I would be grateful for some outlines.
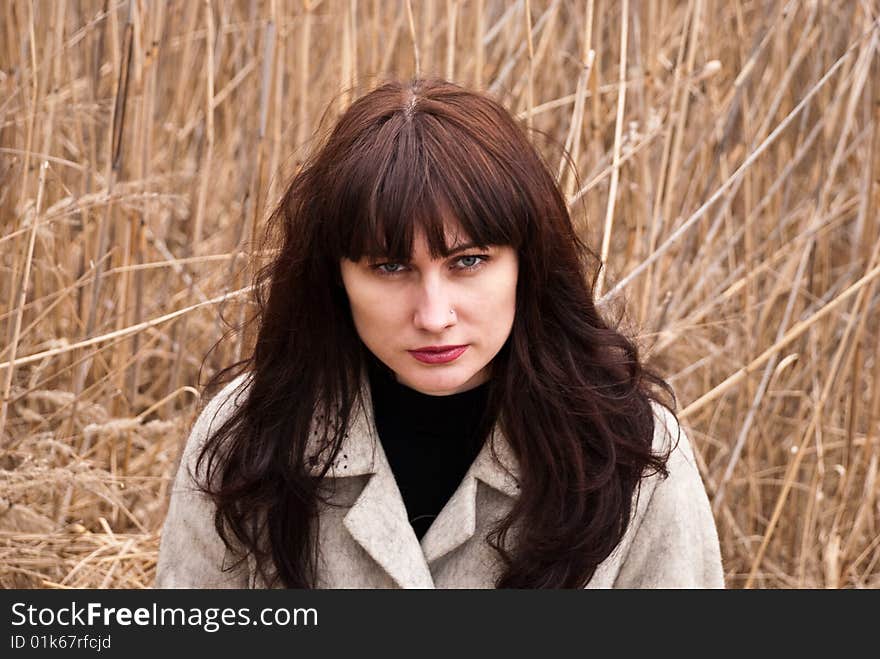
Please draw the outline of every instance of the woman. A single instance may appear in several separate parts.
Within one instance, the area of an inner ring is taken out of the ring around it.
[[[294,179],[270,221],[281,237],[276,258],[257,278],[258,336],[245,368],[202,412],[185,447],[163,532],[156,581],[158,587],[406,587],[429,588],[723,587],[717,531],[689,443],[671,410],[653,398],[651,383],[675,397],[668,385],[639,362],[636,346],[601,318],[593,303],[584,256],[590,251],[576,237],[563,197],[521,128],[495,100],[440,80],[415,80],[408,84],[387,83],[354,102]]]

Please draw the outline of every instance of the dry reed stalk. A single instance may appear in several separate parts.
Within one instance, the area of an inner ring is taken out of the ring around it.
[[[763,257],[762,263],[741,277],[737,278],[745,269],[742,265],[731,273],[731,277],[720,284],[714,292],[705,294],[706,302],[697,308],[692,314],[682,318],[679,322],[694,326],[698,325],[704,318],[730,300],[751,282],[767,276],[779,260],[788,255],[791,247],[799,247],[801,242],[808,239],[808,234],[801,234],[788,245],[779,248],[772,254]],[[677,335],[673,333],[668,333],[653,346],[654,351],[661,352],[671,345]],[[687,297],[681,303],[683,308],[690,308]],[[764,325],[759,320],[758,325]],[[779,279],[784,282],[784,277]]]
[[[298,85],[299,93],[297,101],[297,129],[296,144],[298,148],[302,148],[305,143],[309,131],[308,116],[309,99],[310,55],[312,48],[311,38],[313,19],[313,8],[309,0],[303,0],[303,7],[304,14],[301,25],[301,34],[299,38],[298,67]],[[378,57],[376,52],[377,44],[374,40],[374,60]],[[374,5],[374,12],[378,13],[379,5],[377,1]],[[379,35],[374,23],[373,34]]]
[[[706,212],[726,191],[732,185],[751,167],[764,150],[768,148],[806,105],[809,100],[819,91],[849,57],[854,47],[860,43],[861,39],[849,47],[845,53],[834,63],[798,104],[774,130],[746,159],[728,179],[712,194],[708,200],[672,233],[660,247],[655,250],[635,268],[617,282],[605,295],[600,298],[600,303],[604,303],[640,274],[663,254],[694,224],[703,217]]]
[[[44,76],[46,86],[45,95],[48,107],[47,118],[43,124],[43,138],[41,151],[48,153],[52,152],[53,138],[56,132],[55,117],[60,95],[62,68],[61,62],[63,27],[66,13],[67,3],[62,2],[54,4],[51,22],[51,29],[53,41],[52,51],[46,54],[44,67],[49,69],[51,60],[51,67],[49,75]]]
[[[420,0],[419,5],[421,21],[417,28],[422,58],[421,66],[423,71],[435,76],[440,75],[442,70],[435,62],[436,40],[435,36],[443,27],[437,17],[437,6],[435,0]]]
[[[266,199],[272,205],[279,195],[277,188],[283,176],[280,171],[282,140],[281,120],[284,115],[284,101],[283,88],[284,72],[281,64],[285,59],[286,37],[286,30],[281,27],[284,19],[277,4],[273,3],[272,10],[273,23],[278,26],[276,41],[273,54],[273,71],[274,81],[269,100],[269,104],[272,109],[272,138],[269,142],[270,150],[270,156],[268,165],[270,174],[267,188]]]
[[[124,43],[121,50],[114,48],[122,59],[119,66],[114,105],[111,124],[112,128],[110,136],[110,157],[108,161],[106,174],[108,202],[98,228],[98,244],[96,258],[98,265],[95,270],[91,293],[88,317],[85,325],[84,336],[93,334],[97,320],[97,309],[102,286],[104,257],[109,249],[109,232],[113,206],[111,200],[115,183],[121,168],[123,134],[128,93],[133,44],[133,26],[132,22],[133,0],[129,1],[124,34]],[[80,366],[74,383],[75,401],[81,392],[92,363],[92,359],[86,359]],[[57,507],[56,521],[60,522],[66,515],[74,487],[70,485],[62,497]],[[76,408],[75,403],[69,420],[68,429],[72,429]],[[88,450],[88,445],[85,441],[79,448],[83,451]],[[110,16],[115,19],[115,13]]]
[[[674,68],[671,96],[673,103],[667,116],[671,126],[664,133],[664,143],[652,207],[654,212],[650,220],[650,228],[648,250],[649,261],[654,254],[657,241],[667,218],[663,213],[671,185],[666,180],[671,178],[670,161],[672,157],[674,132],[671,124],[672,118],[681,114],[680,106],[683,101],[679,92],[682,87],[682,66],[688,40],[685,36],[688,32],[688,26],[693,23],[694,7],[694,0],[689,0],[681,26],[681,36]],[[642,289],[642,296],[638,314],[639,321],[644,323],[647,313],[647,306],[654,289],[652,269],[649,263],[645,282]]]
[[[737,449],[740,439],[745,442],[752,420],[752,416],[765,392],[760,387],[770,385],[771,378],[779,376],[784,370],[776,368],[776,355],[765,369],[765,374],[756,393],[753,379],[746,379],[743,399],[753,401],[744,426],[740,431],[733,453],[738,454]],[[747,459],[749,503],[748,516],[751,521],[749,532],[754,533],[756,523],[760,516],[761,485],[755,474],[756,462],[754,451],[748,451]],[[716,213],[716,220],[707,232],[701,227],[699,240],[706,242],[722,223],[726,234],[730,237],[737,233],[729,201],[735,197],[737,190],[733,187]],[[742,290],[742,303],[745,309],[744,325],[751,328],[755,326],[756,280],[750,278]],[[747,271],[755,261],[754,226],[745,223],[742,236],[743,254],[742,261]],[[741,180],[743,184],[743,207],[747,218],[754,212],[754,192],[750,171]],[[726,491],[724,486],[732,473],[733,456],[714,491],[713,510],[719,510]],[[743,134],[754,135],[749,116],[749,90],[744,88],[741,95],[743,116]],[[750,332],[746,335],[745,362],[752,362],[757,349],[754,334]],[[715,160],[721,177],[729,176],[730,164],[726,152]],[[746,43],[741,4],[737,3],[737,28],[742,43]],[[728,237],[726,255],[731,268],[736,263],[735,242]],[[787,315],[791,311],[787,306],[780,328],[788,326],[790,320]],[[775,116],[775,111],[767,115]]]
[[[79,398],[71,398],[71,400],[58,407],[53,414],[42,416],[39,421],[39,427],[48,428],[69,411],[72,406],[79,401]],[[87,399],[102,390],[117,371],[107,368],[107,373],[81,392],[81,397]],[[39,382],[32,385],[30,389],[20,393],[16,400],[22,400],[33,394],[47,383]],[[160,341],[160,335],[154,335],[143,344],[142,350],[147,351]],[[128,361],[122,364],[119,368],[127,368],[134,360],[136,356],[130,356]],[[118,340],[100,348],[102,349],[116,345],[122,340]],[[19,439],[11,445],[9,449],[15,449],[20,443]],[[89,358],[89,354],[85,354],[81,359],[82,361]],[[75,367],[80,362],[73,362],[69,368]],[[168,399],[174,397],[169,395]],[[86,453],[80,457],[85,457]]]
[[[350,88],[354,89],[356,94],[360,96],[358,69],[359,69],[358,52],[358,44],[359,40],[357,18],[357,0],[350,0],[348,8],[348,19],[346,23],[349,27],[349,32],[351,39],[349,43],[350,54],[349,57],[351,66],[350,71],[349,84]]]
[[[849,345],[848,340],[862,303],[866,299],[862,288],[853,304],[853,313],[835,352],[832,363],[818,402],[812,413],[810,421],[796,450],[784,479],[784,483],[767,526],[761,543],[754,558],[749,575],[744,587],[748,589],[753,583],[759,566],[778,523],[796,474],[804,454],[804,446],[818,425],[818,419],[829,396],[836,378],[839,366]],[[877,257],[880,253],[880,244],[871,263],[877,263]],[[874,269],[880,274],[880,265]],[[873,289],[872,285],[869,290]]]
[[[571,153],[571,159],[575,164],[578,159],[581,139],[585,100],[587,96],[587,86],[595,56],[595,52],[592,48],[592,39],[594,8],[594,0],[587,0],[586,13],[583,36],[583,44],[581,62],[581,71],[574,97],[574,105],[569,123],[569,128],[564,145],[563,154]],[[557,184],[561,182],[566,159],[564,154],[560,159],[556,177]],[[578,199],[572,199],[572,184],[573,176],[570,176],[566,191],[566,198],[570,206]]]
[[[541,17],[547,17],[542,30],[540,40],[531,60],[531,70],[539,70],[548,52],[552,52],[549,47],[551,43],[556,44],[555,26],[562,0],[553,0]],[[528,84],[529,79],[526,75],[514,86],[513,96],[522,98],[522,86]],[[515,113],[518,118],[525,118],[529,110],[528,106],[525,111],[519,111]],[[531,107],[531,116],[535,118],[537,106]]]
[[[838,368],[849,345],[847,340],[851,333],[860,309],[865,298],[866,289],[861,287],[853,304],[851,315],[835,353],[818,402],[814,409],[808,426],[798,447],[785,478],[785,485],[779,495],[761,544],[753,561],[745,587],[751,587],[758,568],[778,522],[790,488],[790,483],[794,478],[801,461],[803,447],[813,430],[818,424],[818,418],[829,395],[837,374]],[[861,94],[871,67],[872,59],[880,39],[876,30],[870,42],[864,46],[861,54],[853,69],[857,72],[856,80],[851,88],[841,134],[831,161],[830,171],[821,190],[816,212],[809,225],[814,225],[819,214],[824,210],[834,175],[842,160],[846,139],[849,134]],[[880,260],[880,243],[877,243],[867,269],[880,270],[880,265],[875,266]],[[804,263],[810,250],[804,252]],[[866,290],[873,293],[873,284]]]
[[[380,0],[373,0],[372,7],[372,19],[370,27],[370,70],[374,75],[378,72],[380,60],[379,53],[379,31],[382,24],[382,13]],[[298,140],[298,144],[302,144],[302,140]]]
[[[602,85],[605,48],[611,46],[604,41],[605,30],[591,28],[594,32],[592,43],[592,48],[595,53],[591,75],[587,78],[589,97],[591,103],[589,129],[585,153],[586,159],[599,159],[605,151],[603,141],[603,132],[605,128],[603,107],[602,100],[599,95],[599,90]],[[606,21],[606,5],[604,0],[596,0],[595,15],[592,21],[593,26],[603,26]],[[594,216],[599,212],[600,204],[599,199],[594,199],[588,209],[588,216]]]
[[[766,363],[776,352],[786,347],[805,332],[815,323],[824,318],[852,295],[880,276],[880,265],[868,271],[858,280],[808,318],[791,327],[780,340],[776,341],[749,364],[735,372],[714,388],[681,410],[679,416],[685,418],[695,413],[710,402],[716,399]]]
[[[10,363],[14,364],[20,336],[23,312],[30,280],[30,276],[36,238],[45,186],[46,174],[48,163],[44,161],[40,168],[36,206],[35,206],[25,259],[24,270],[19,287],[17,308],[13,323],[12,338],[10,344]],[[6,422],[8,402],[10,397],[14,372],[14,367],[10,366],[7,370],[3,390],[3,399],[0,405],[0,442],[5,445],[4,433]]]
[[[209,184],[213,181],[214,121],[214,84],[215,68],[214,64],[215,30],[212,0],[204,0],[206,33],[207,37],[205,50],[206,66],[204,105],[205,129],[205,145],[200,166],[201,174],[195,208],[195,217],[190,242],[190,251],[195,252],[201,244]],[[178,341],[176,358],[172,367],[168,385],[169,393],[178,389],[184,355],[186,351],[184,338],[187,334],[187,326],[188,316],[184,315],[178,328],[178,335],[182,338]],[[186,296],[187,301],[191,300],[194,285],[191,281]]]
[[[418,78],[421,77],[420,55],[418,41],[414,21],[411,0],[405,0],[406,13],[409,27],[412,44],[414,61],[414,77]]]
[[[214,134],[214,87],[215,63],[214,59],[215,37],[214,17],[212,0],[204,0],[205,14],[205,21],[207,29],[205,91],[205,140],[206,144],[203,160],[201,164],[201,174],[197,200],[195,217],[191,240],[195,250],[201,242],[204,224],[208,190],[212,175],[213,156],[215,135]]]
[[[525,29],[527,49],[527,90],[526,113],[526,126],[529,133],[531,133],[533,126],[533,119],[532,115],[534,104],[534,51],[532,37],[531,7],[530,0],[525,0],[525,8],[524,12],[525,20]]]
[[[476,16],[474,24],[474,53],[475,51],[473,84],[476,90],[482,90],[484,86],[483,79],[484,57],[485,59],[484,40],[485,29],[484,20],[484,0],[477,0],[475,12]]]
[[[620,157],[623,121],[626,95],[627,48],[629,0],[623,0],[621,7],[622,12],[620,38],[619,86],[617,112],[615,123],[613,154],[613,163],[611,173],[610,189],[607,204],[600,251],[600,262],[602,266],[596,279],[595,290],[595,296],[601,296],[607,267],[608,255],[613,227],[620,168]]]
[[[390,67],[392,59],[395,54],[398,41],[403,25],[406,20],[405,12],[398,15],[391,30],[391,35],[386,44],[385,51],[382,57],[380,66],[377,72],[377,76],[382,76],[386,75]]]
[[[39,88],[37,74],[36,43],[33,6],[28,5],[28,36],[30,60],[29,73],[32,90],[27,125],[27,129],[22,170],[22,178],[19,196],[20,201],[27,199],[28,180],[31,154],[33,146],[33,137]],[[12,318],[16,298],[15,291],[15,286],[19,278],[21,256],[15,255],[13,262],[8,291],[8,315]],[[7,326],[7,337],[8,345],[12,346],[15,330],[15,320]],[[0,442],[2,442],[2,428],[0,428]],[[20,215],[24,211],[23,207],[18,213]]]
[[[780,355],[778,351],[771,354],[767,360],[761,380],[756,390],[752,395],[752,401],[730,455],[727,466],[716,489],[713,504],[713,508],[716,514],[724,502],[726,484],[731,477],[739,459],[760,404],[767,390],[771,377],[776,371]],[[808,248],[803,252],[804,256],[799,263],[794,277],[795,285],[788,300],[784,311],[782,320],[778,326],[774,344],[778,344],[782,341],[794,310],[799,284],[803,277],[807,263]],[[753,363],[753,357],[749,355],[749,361]]]
[[[70,285],[60,289],[57,293],[52,296],[54,300],[48,303],[46,307],[40,311],[26,327],[21,330],[19,340],[27,336],[36,328],[40,326],[40,321],[44,320],[57,306],[64,302],[69,302],[70,298],[69,294],[74,292],[79,287],[85,284],[90,278],[90,273],[86,273],[78,280]],[[13,342],[11,342],[0,351],[0,359],[9,359],[14,360],[14,356],[10,355],[13,346]],[[31,303],[27,303],[20,309],[23,311],[27,310]],[[41,301],[48,302],[46,295]]]
[[[728,465],[723,476],[719,491],[716,495],[715,506],[716,512],[723,500],[724,484],[731,476],[741,453],[759,405],[766,391],[766,387],[778,357],[778,352],[768,360],[765,370],[733,449]],[[831,180],[840,160],[844,143],[853,119],[857,100],[861,95],[861,91],[867,79],[867,73],[870,67],[870,59],[862,59],[862,65],[857,67],[863,74],[851,89],[850,106],[838,146],[838,150],[832,160],[831,174],[827,180]],[[795,278],[795,283],[788,301],[782,322],[779,326],[775,343],[779,343],[784,330],[788,325],[798,290],[812,246],[815,242],[815,234],[806,248]],[[869,262],[868,270],[880,260],[880,243],[878,243]],[[865,289],[861,289],[854,303],[854,308],[859,309],[864,298]],[[876,45],[876,38],[864,49],[869,58]],[[874,282],[867,289],[869,299],[873,296]],[[818,208],[823,206],[822,200],[826,195],[821,195]],[[851,322],[845,333],[845,337],[851,327]],[[828,190],[830,185],[826,184],[823,190]]]
[[[265,194],[263,186],[265,162],[265,139],[270,103],[270,86],[276,61],[275,44],[275,21],[269,21],[264,36],[259,107],[260,111],[255,158],[255,165],[251,167],[252,172],[247,199],[251,202],[251,212],[247,212],[246,206],[237,250],[242,249],[244,236],[248,236],[251,247],[256,246],[258,239],[259,219],[263,212]],[[237,362],[241,360],[245,342],[250,337],[242,330],[238,335],[233,354],[233,361]],[[244,305],[240,305],[238,310],[237,327],[243,327],[246,313]],[[255,275],[255,269],[245,270],[245,274]],[[300,69],[301,74],[308,75],[307,70]]]
[[[30,159],[33,142],[39,87],[39,81],[37,77],[37,65],[34,9],[32,3],[28,3],[29,51],[31,57],[29,73],[31,78],[32,94],[30,101],[30,108],[25,149],[24,150],[23,172],[19,199],[25,199],[28,186],[28,174],[30,170]]]
[[[144,91],[140,107],[141,117],[139,124],[142,128],[141,133],[141,156],[137,174],[138,178],[142,180],[149,177],[151,169],[151,154],[155,107],[158,79],[158,68],[164,23],[164,3],[157,1],[152,4],[151,19],[152,33],[150,37],[149,49],[141,67],[146,70],[146,75],[142,74]],[[147,241],[146,229],[148,222],[149,213],[145,212],[140,217],[136,229],[135,264],[134,270],[135,305],[130,324],[137,324],[143,321],[144,316],[145,280],[141,267],[144,263]],[[140,348],[140,334],[135,334],[132,340],[132,352],[136,358],[129,370],[127,388],[129,399],[136,406],[141,369]]]
[[[447,54],[445,72],[445,76],[447,80],[455,80],[455,68],[456,36],[457,19],[459,6],[459,0],[447,0],[447,37],[446,50]]]
[[[790,180],[790,176],[811,150],[813,143],[820,133],[825,121],[824,117],[818,120],[801,146],[769,188],[758,204],[753,207],[750,213],[741,226],[728,238],[728,242],[734,242],[747,233],[760,218],[762,213],[770,203],[774,195]],[[684,288],[691,292],[690,295],[696,297],[702,290],[702,284],[707,281],[705,277],[700,277],[696,274],[690,272],[684,280]],[[707,233],[704,239],[708,242],[714,237],[720,224],[717,220]],[[726,254],[721,254],[717,257],[716,262],[726,257]],[[757,259],[761,253],[759,249],[753,256]],[[775,260],[775,256],[771,256],[764,259]],[[712,296],[707,296],[711,301],[716,299]],[[764,323],[758,322],[759,327]],[[777,254],[782,252],[778,249]]]
[[[118,330],[77,342],[68,346],[48,350],[0,363],[0,370],[6,369],[40,361],[44,359],[56,356],[112,340],[130,336],[184,316],[192,311],[207,306],[218,304],[232,298],[249,293],[252,289],[252,285],[237,290],[217,296],[205,301],[196,303],[161,316]]]
[[[109,269],[104,273],[108,276],[125,272],[139,272],[170,267],[173,268],[185,265],[190,265],[203,263],[222,262],[227,262],[241,257],[256,256],[260,256],[259,252],[252,254],[241,252],[213,254],[176,258],[173,257],[169,259],[159,261],[143,262],[125,266],[119,266]]]
[[[103,280],[104,258],[109,249],[109,232],[113,206],[112,199],[114,186],[121,167],[123,135],[133,43],[133,26],[131,20],[133,1],[129,3],[129,11],[125,27],[124,45],[122,50],[124,61],[120,63],[111,126],[110,156],[106,175],[108,200],[98,228],[98,246],[95,261],[98,265],[95,270],[90,298],[90,306],[85,328],[85,336],[92,335],[97,321],[97,312]],[[91,361],[86,361],[81,367],[75,385],[76,390],[82,389]]]
[[[171,107],[178,111],[178,123],[183,123],[181,113],[188,106],[184,101],[184,95],[188,93],[191,87],[190,78],[194,69],[194,58],[193,49],[194,39],[184,39],[184,49],[180,59],[181,68],[180,75],[178,79]],[[199,7],[203,3],[197,2],[189,2],[179,6],[186,8],[186,13],[181,23],[182,27],[181,34],[193,34],[198,20]]]
[[[606,179],[610,177],[615,166],[612,161],[590,179],[576,192],[568,197],[569,206],[571,206],[581,199],[584,195],[594,189]],[[641,153],[660,135],[661,130],[659,127],[654,129],[651,133],[644,135],[640,141],[634,145],[627,148],[621,155],[617,167],[622,166]],[[585,92],[585,97],[589,97],[589,92]]]
[[[738,179],[731,187],[725,196],[723,202],[716,215],[716,219],[712,226],[706,234],[704,240],[710,240],[721,225],[721,220],[728,220],[730,206],[741,185],[744,185],[744,193],[746,200],[751,198],[751,188],[749,184],[749,172],[744,176]],[[812,42],[809,37],[800,43],[794,59],[799,62],[800,53],[807,53]],[[747,230],[745,234],[746,241],[744,245],[746,254],[750,254],[750,234]],[[748,108],[748,95],[743,91],[743,107]],[[758,131],[758,135],[763,135],[768,128],[765,124]],[[772,112],[768,112],[766,116],[768,122],[775,114],[775,108]],[[750,151],[756,147],[757,136],[750,145]],[[751,216],[751,204],[747,202],[747,215]],[[785,75],[794,70],[794,66],[790,65]],[[746,290],[746,304],[751,299]],[[822,126],[827,125],[824,120],[828,117],[823,117]],[[778,101],[774,101],[771,105],[778,105]],[[726,169],[723,161],[722,161],[722,170]],[[749,114],[744,110],[744,114]],[[780,94],[777,98],[781,98]]]
[[[353,92],[354,91],[351,87],[352,69],[354,68],[352,62],[352,42],[354,38],[351,32],[352,21],[346,10],[345,18],[342,22],[342,41],[341,46],[342,52],[339,58],[339,78],[342,82],[343,88],[339,96],[339,112],[342,113],[351,104]]]
[[[528,49],[527,41],[519,44],[516,50],[507,57],[502,68],[497,77],[489,89],[490,94],[500,95],[508,78],[517,67],[521,58],[525,55]],[[552,3],[541,15],[532,28],[530,34],[532,39],[545,28],[551,17],[555,15],[556,3]],[[519,96],[521,89],[517,84],[512,91],[511,96],[515,97]],[[514,38],[510,36],[508,46],[512,51],[515,42]],[[512,10],[521,7],[521,2],[511,6]]]
[[[869,463],[867,481],[876,478],[876,456],[868,457],[866,450],[853,456],[855,443],[855,424],[858,417],[859,386],[862,367],[859,351],[861,337],[867,324],[867,312],[860,321],[852,361],[853,376],[850,389],[846,445],[842,465],[844,472],[838,491],[839,504],[831,527],[836,530],[842,528],[846,509],[845,502],[849,501],[851,488],[855,482],[854,475],[862,461]],[[870,215],[873,204],[872,183],[875,179],[880,138],[880,131],[876,128],[880,120],[880,88],[870,75],[866,83],[871,90],[865,97],[865,114],[869,116],[873,113],[868,161],[860,186],[860,205],[856,224],[859,237],[868,231],[866,219]],[[843,548],[841,561],[846,563],[866,517],[863,505],[853,519],[852,528]],[[871,420],[877,417],[880,401],[880,367],[877,367],[873,404],[868,404],[868,428],[875,427]],[[866,296],[872,300],[876,282],[873,282]],[[866,494],[869,501],[872,497],[873,489],[869,488]],[[861,242],[864,250],[872,243]],[[856,249],[851,252],[851,259],[855,261]],[[877,69],[876,57],[872,66]]]

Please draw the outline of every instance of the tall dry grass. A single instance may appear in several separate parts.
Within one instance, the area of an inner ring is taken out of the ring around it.
[[[303,1],[19,0],[0,3],[0,333],[0,469],[0,586],[150,586],[171,474],[198,401],[201,360],[226,327],[247,314],[247,289],[258,254],[251,253],[268,208],[310,147],[313,134],[380,78],[435,74],[493,92],[529,126],[569,200],[575,224],[607,264],[597,291],[604,308],[625,301],[628,327],[676,389],[718,521],[728,584],[733,587],[880,587],[880,504],[877,475],[880,450],[880,57],[880,6],[876,0],[763,1],[731,0],[429,1]],[[232,336],[207,358],[203,377],[244,353],[249,338]]]

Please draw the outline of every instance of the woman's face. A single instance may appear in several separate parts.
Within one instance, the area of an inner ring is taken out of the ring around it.
[[[431,260],[424,234],[415,234],[411,261],[403,263],[382,259],[341,260],[341,275],[348,297],[356,330],[366,347],[396,374],[397,380],[408,387],[429,395],[448,395],[468,390],[486,382],[490,376],[490,364],[510,334],[514,318],[518,263],[516,251],[510,246],[464,247],[468,242],[447,228],[447,242],[452,248],[461,247],[446,259]],[[457,346],[454,350],[439,354],[419,353],[418,349]]]

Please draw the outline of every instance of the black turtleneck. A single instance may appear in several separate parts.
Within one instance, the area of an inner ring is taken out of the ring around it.
[[[410,522],[420,540],[455,490],[482,447],[489,430],[488,418],[484,416],[488,400],[488,382],[464,392],[443,396],[427,395],[397,382],[393,372],[372,356],[367,360],[375,420],[379,436],[404,501]]]

